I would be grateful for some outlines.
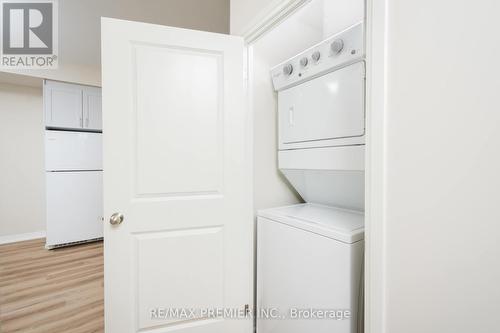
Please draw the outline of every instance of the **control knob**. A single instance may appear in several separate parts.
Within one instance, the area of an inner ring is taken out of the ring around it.
[[[291,64],[286,64],[283,68],[283,73],[288,76],[292,74],[293,70],[293,65]]]
[[[334,55],[339,53],[343,50],[344,46],[344,41],[341,39],[336,39],[332,42],[331,47],[331,49]]]
[[[300,59],[300,64],[302,67],[306,67],[308,64],[308,58],[306,57],[304,57]]]
[[[312,59],[316,62],[318,62],[319,61],[321,57],[321,53],[319,51],[315,51],[312,55]]]

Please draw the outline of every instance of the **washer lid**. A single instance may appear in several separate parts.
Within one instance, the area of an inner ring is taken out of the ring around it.
[[[307,203],[295,205],[262,210],[258,212],[258,216],[262,217],[325,236],[334,239],[347,243],[353,243],[358,241],[364,239],[364,213],[334,207],[315,204]]]

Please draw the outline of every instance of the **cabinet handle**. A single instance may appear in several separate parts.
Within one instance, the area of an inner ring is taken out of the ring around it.
[[[86,126],[84,127],[89,127],[89,119],[87,116],[86,121]]]
[[[83,127],[83,119],[84,118],[80,117],[80,126]]]

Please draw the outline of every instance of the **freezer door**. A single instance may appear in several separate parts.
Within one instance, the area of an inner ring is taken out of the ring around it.
[[[100,133],[57,131],[48,130],[45,135],[46,143],[46,171],[64,171],[87,170],[102,170],[102,134]]]
[[[46,243],[47,247],[68,243],[81,241],[103,237],[103,228],[102,224],[103,210],[102,177],[102,171],[85,171],[81,172],[46,172],[47,188],[47,234]]]

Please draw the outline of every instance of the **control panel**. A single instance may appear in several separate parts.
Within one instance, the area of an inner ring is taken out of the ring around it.
[[[364,30],[363,23],[361,22],[317,44],[271,69],[271,74],[274,87],[276,91],[282,90],[298,84],[360,60],[364,59]]]

